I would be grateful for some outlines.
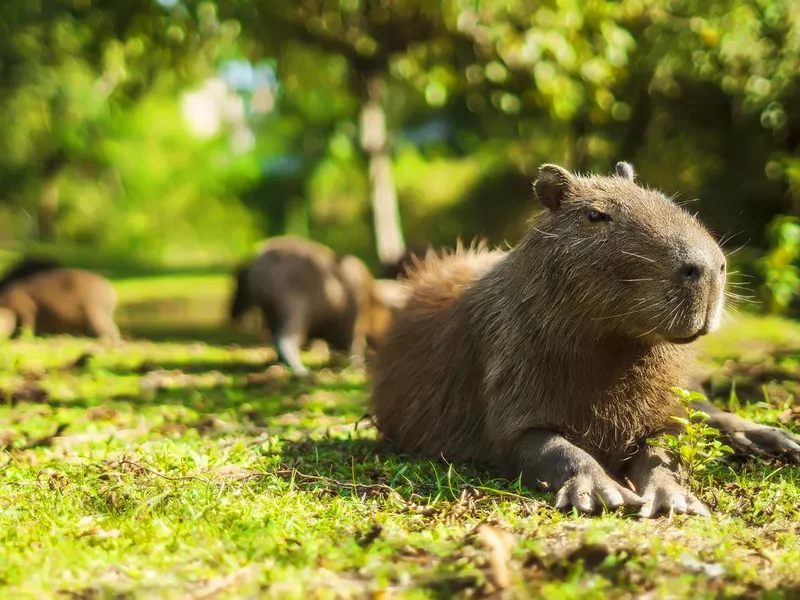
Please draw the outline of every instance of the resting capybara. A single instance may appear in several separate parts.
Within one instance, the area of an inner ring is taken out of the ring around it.
[[[385,284],[377,286],[366,266],[355,256],[338,257],[329,247],[293,236],[282,236],[266,241],[258,258],[237,269],[235,290],[230,307],[230,319],[236,321],[251,307],[258,306],[280,358],[297,376],[308,373],[300,358],[300,349],[311,339],[325,340],[333,351],[350,353],[357,364],[364,360],[367,345],[375,346],[390,323],[393,306]]]
[[[680,484],[675,457],[644,441],[675,429],[671,417],[684,413],[670,387],[691,385],[694,350],[692,342],[716,328],[722,311],[727,262],[717,243],[698,220],[658,192],[636,185],[632,167],[618,162],[614,176],[580,177],[549,163],[541,167],[533,189],[546,210],[535,219],[519,244],[506,253],[477,247],[424,261],[410,275],[408,304],[397,312],[372,365],[372,410],[382,437],[407,451],[448,461],[484,461],[504,476],[557,492],[556,505],[591,512],[600,507],[637,507],[646,517],[668,510],[706,515],[708,509]],[[706,405],[702,406],[730,433],[769,437],[776,445],[798,441],[791,434],[752,423]],[[633,484],[635,492],[621,484],[625,476]]]
[[[55,334],[83,335],[117,341],[120,337],[119,331],[113,319],[113,314],[116,307],[116,294],[110,282],[101,276],[82,270],[65,268],[56,261],[45,259],[25,259],[7,271],[0,283],[0,307],[7,318],[3,319],[7,335],[17,336],[23,327],[29,327],[36,335]]]

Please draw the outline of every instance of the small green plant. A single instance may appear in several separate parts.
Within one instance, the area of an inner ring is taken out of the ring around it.
[[[706,424],[709,414],[693,408],[690,403],[695,400],[707,400],[704,396],[697,392],[692,392],[679,388],[671,388],[681,401],[686,411],[686,417],[673,416],[672,419],[683,426],[683,432],[676,434],[668,434],[661,437],[660,442],[667,448],[676,454],[686,469],[691,482],[695,485],[702,487],[703,482],[701,478],[705,475],[710,475],[711,467],[717,463],[727,454],[732,454],[733,450],[719,439],[720,431]]]

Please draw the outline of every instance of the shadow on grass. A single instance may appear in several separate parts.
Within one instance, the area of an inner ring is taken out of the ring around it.
[[[459,511],[474,510],[493,499],[503,498],[523,502],[531,509],[541,506],[546,495],[494,476],[485,464],[469,463],[452,465],[442,460],[438,461],[403,452],[387,442],[378,439],[354,437],[373,427],[365,418],[353,426],[353,436],[316,439],[307,437],[297,441],[284,441],[272,454],[281,461],[276,473],[281,477],[304,489],[331,496],[380,497],[392,497],[405,504],[407,509],[425,516],[432,516],[455,508]]]
[[[213,325],[203,326],[194,325],[184,326],[179,324],[162,326],[154,325],[123,324],[121,328],[125,337],[133,341],[171,342],[182,343],[200,343],[225,346],[254,347],[260,347],[264,346],[257,331],[241,331],[230,328]]]
[[[765,401],[765,396],[777,400],[785,400],[791,395],[800,398],[800,349],[793,348],[774,352],[757,361],[729,361],[714,371],[704,384],[711,397],[727,400],[732,397],[734,391],[739,401],[747,403]]]
[[[149,371],[136,381],[136,392],[127,390],[98,395],[81,395],[67,399],[50,396],[35,383],[23,385],[15,401],[47,404],[53,408],[90,409],[105,405],[121,407],[127,405],[134,413],[150,407],[177,406],[188,409],[194,415],[181,418],[202,423],[222,417],[233,430],[255,435],[262,433],[297,430],[343,419],[353,422],[364,414],[366,401],[363,383],[342,377],[337,373],[327,370],[324,375],[318,371],[311,379],[296,379],[284,370],[261,371],[253,372],[253,365],[237,365],[243,373],[230,378],[211,371],[189,372],[182,363],[175,371]],[[201,433],[226,433],[203,426]],[[208,367],[211,363],[205,363],[196,367]],[[136,373],[135,369],[127,372]]]

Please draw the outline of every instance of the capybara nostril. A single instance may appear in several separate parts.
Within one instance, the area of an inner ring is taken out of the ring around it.
[[[700,279],[703,273],[703,267],[695,263],[685,263],[680,267],[679,272],[680,278],[689,283],[695,283]]]

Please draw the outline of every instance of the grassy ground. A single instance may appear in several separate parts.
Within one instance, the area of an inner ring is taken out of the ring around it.
[[[268,365],[273,353],[248,344],[257,336],[220,329],[227,289],[220,275],[131,279],[116,282],[123,304],[119,317],[126,332],[176,341],[130,341],[118,349],[66,338],[4,343],[0,357],[0,596],[10,598],[131,598],[483,597],[506,585],[505,597],[590,598],[623,597],[791,597],[800,595],[800,468],[757,461],[731,463],[719,469],[700,495],[716,510],[711,520],[677,517],[646,521],[615,515],[587,519],[548,508],[553,497],[523,489],[468,466],[450,466],[398,455],[375,442],[375,431],[361,418],[366,410],[364,375],[348,369],[330,370],[319,355],[308,357],[318,373],[314,383],[293,382],[282,367]],[[743,318],[703,344],[713,395],[751,418],[796,427],[800,414],[794,409],[800,371],[800,325],[782,320]]]

